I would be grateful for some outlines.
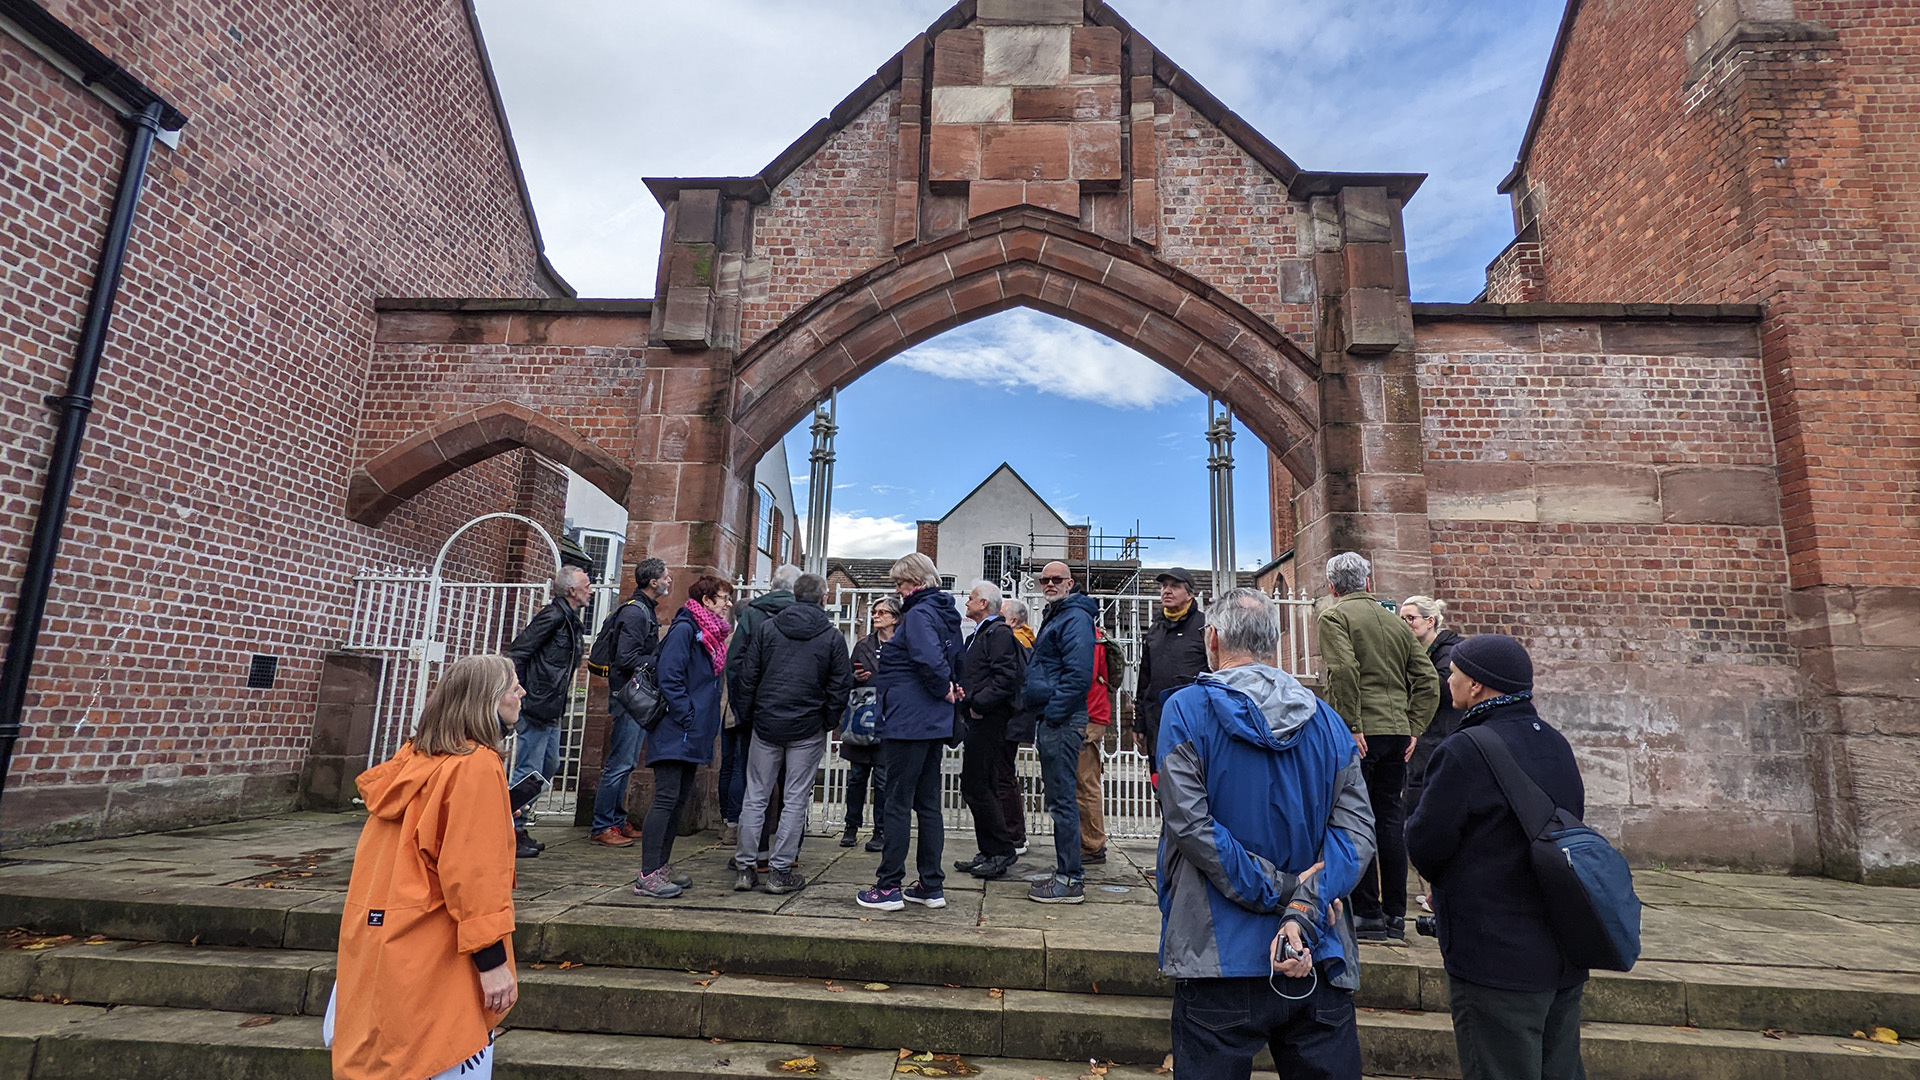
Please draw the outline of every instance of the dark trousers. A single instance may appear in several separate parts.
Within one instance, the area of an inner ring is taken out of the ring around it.
[[[1524,992],[1493,989],[1454,978],[1449,981],[1450,1008],[1463,1080],[1584,1080],[1585,1074],[1580,1055],[1580,1006],[1585,983],[1559,991]]]
[[[693,762],[663,762],[651,768],[654,774],[654,799],[642,825],[642,873],[650,873],[671,861],[671,853],[685,810],[692,797],[697,766]]]
[[[999,762],[993,777],[994,789],[1000,803],[1003,823],[1006,827],[1009,839],[1016,848],[1026,845],[1025,793],[1017,771],[1017,757],[1020,747],[1017,742],[1008,741],[1002,743],[999,749]]]
[[[1375,821],[1376,857],[1352,891],[1353,914],[1359,918],[1405,917],[1407,901],[1406,886],[1408,867],[1405,839],[1402,795],[1406,775],[1405,754],[1412,736],[1372,735],[1367,737],[1368,750],[1360,763]]]
[[[1360,1080],[1362,1068],[1352,994],[1328,985],[1323,972],[1317,985],[1307,979],[1274,978],[1274,984],[1292,996],[1313,992],[1303,1001],[1290,1001],[1276,993],[1266,977],[1176,980],[1172,1018],[1172,1050],[1178,1080],[1248,1080],[1254,1059],[1262,1045],[1270,1048],[1279,1076],[1291,1080]]]
[[[875,830],[884,835],[883,825],[887,772],[883,763],[867,764],[849,761],[845,827],[848,832],[857,831],[865,822],[865,811],[868,800],[868,788],[871,783]]]
[[[961,794],[973,817],[979,850],[990,857],[1013,856],[1015,845],[1003,817],[999,793],[995,789],[996,775],[1001,766],[1001,747],[1005,745],[1005,717],[975,718],[964,744],[961,778]]]
[[[732,728],[723,729],[721,736],[721,760],[717,781],[722,820],[730,824],[737,824],[742,810],[746,783],[746,758],[750,743],[751,729],[742,724]]]
[[[944,827],[941,809],[941,762],[945,740],[884,740],[881,744],[881,761],[887,772],[883,822],[884,846],[876,883],[881,890],[901,887],[908,847],[912,837],[912,822],[917,819],[916,865],[921,884],[930,890],[942,890],[944,879],[943,865]]]

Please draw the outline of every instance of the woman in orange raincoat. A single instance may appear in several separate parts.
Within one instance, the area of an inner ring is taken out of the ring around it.
[[[337,1080],[425,1080],[457,1075],[472,1080],[491,1076],[491,1031],[518,999],[512,954],[514,842],[500,739],[517,718],[523,691],[507,658],[498,655],[467,657],[449,666],[422,712],[416,733],[390,760],[360,775],[357,785],[370,814],[358,844],[339,936],[338,974],[325,1026]]]

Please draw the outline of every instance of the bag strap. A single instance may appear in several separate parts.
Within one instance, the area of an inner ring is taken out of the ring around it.
[[[1502,738],[1496,733],[1480,725],[1465,729],[1464,733],[1480,752],[1489,766],[1509,805],[1530,839],[1540,836],[1556,814],[1558,808],[1552,799],[1520,765]]]

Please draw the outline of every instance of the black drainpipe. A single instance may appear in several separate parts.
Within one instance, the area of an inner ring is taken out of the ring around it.
[[[30,552],[13,617],[12,631],[0,680],[0,795],[4,792],[13,751],[21,730],[24,703],[86,425],[94,401],[92,396],[153,143],[161,129],[164,103],[150,100],[131,120],[132,137],[116,196],[111,221],[98,266],[66,395],[46,399],[62,413],[50,460]]]

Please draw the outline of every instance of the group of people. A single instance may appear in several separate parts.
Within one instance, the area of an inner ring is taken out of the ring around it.
[[[1533,662],[1520,642],[1498,633],[1463,638],[1442,626],[1444,605],[1421,595],[1394,609],[1371,596],[1369,564],[1351,552],[1328,560],[1330,602],[1318,623],[1327,681],[1323,700],[1277,666],[1278,611],[1259,591],[1231,589],[1202,614],[1183,570],[1160,578],[1162,606],[1139,661],[1135,737],[1152,758],[1163,822],[1156,877],[1162,915],[1161,970],[1174,979],[1173,1054],[1182,1077],[1246,1077],[1264,1044],[1285,1076],[1359,1078],[1361,1067],[1354,1007],[1360,939],[1404,936],[1406,861],[1429,879],[1461,1067],[1467,1080],[1580,1077],[1579,1006],[1587,972],[1564,959],[1529,862],[1528,840],[1469,728],[1491,731],[1557,805],[1582,815],[1585,793],[1568,743],[1532,706]],[[702,575],[661,637],[658,608],[673,579],[657,558],[639,564],[634,595],[613,616],[612,685],[651,673],[666,704],[659,717],[633,717],[617,702],[592,836],[600,844],[643,847],[636,894],[670,898],[689,886],[670,861],[697,769],[723,744],[723,795],[737,779],[736,888],[788,892],[806,885],[795,865],[815,773],[855,688],[876,690],[878,745],[845,748],[858,778],[843,844],[856,842],[867,788],[874,788],[879,874],[855,902],[878,911],[945,904],[939,760],[947,744],[964,745],[962,785],[982,850],[960,870],[1001,877],[1025,845],[1010,765],[1029,722],[1055,832],[1055,871],[1028,893],[1042,903],[1084,899],[1079,793],[1097,666],[1097,607],[1063,563],[1049,563],[1039,579],[1048,602],[1036,634],[1022,605],[977,582],[965,601],[971,636],[930,560],[915,553],[891,567],[898,596],[875,605],[874,632],[850,651],[824,612],[825,581],[796,573],[783,603],[756,604],[760,618],[731,620],[732,587]],[[557,729],[580,657],[586,576],[569,567],[554,582],[555,598],[501,656],[472,656],[448,666],[403,750],[358,779],[368,810],[343,916],[338,977],[324,1027],[340,1075],[489,1075],[491,1030],[518,999],[511,944],[513,858],[538,855],[517,814],[553,769]],[[637,831],[620,808],[642,746],[655,779],[653,801]],[[519,740],[512,777],[504,769],[506,731]],[[904,886],[907,848],[916,841],[916,882]]]
[[[1360,981],[1357,942],[1404,937],[1407,860],[1432,883],[1429,899],[1448,981],[1456,1048],[1464,1080],[1573,1080],[1584,1075],[1579,1052],[1580,1001],[1588,972],[1566,960],[1531,862],[1531,841],[1470,729],[1485,727],[1557,806],[1583,816],[1585,791],[1568,741],[1533,708],[1533,661],[1521,642],[1500,633],[1463,637],[1442,627],[1444,604],[1418,595],[1395,607],[1370,594],[1371,566],[1357,553],[1341,553],[1326,564],[1331,601],[1318,618],[1325,696],[1319,698],[1274,664],[1279,618],[1271,600],[1252,590],[1232,590],[1216,600],[1203,635],[1210,671],[1159,701],[1158,788],[1163,820],[1159,870],[1163,972],[1174,978],[1173,1053],[1178,1076],[1247,1078],[1259,1048],[1268,1046],[1282,1076],[1357,1079],[1363,1073],[1352,996]]]

